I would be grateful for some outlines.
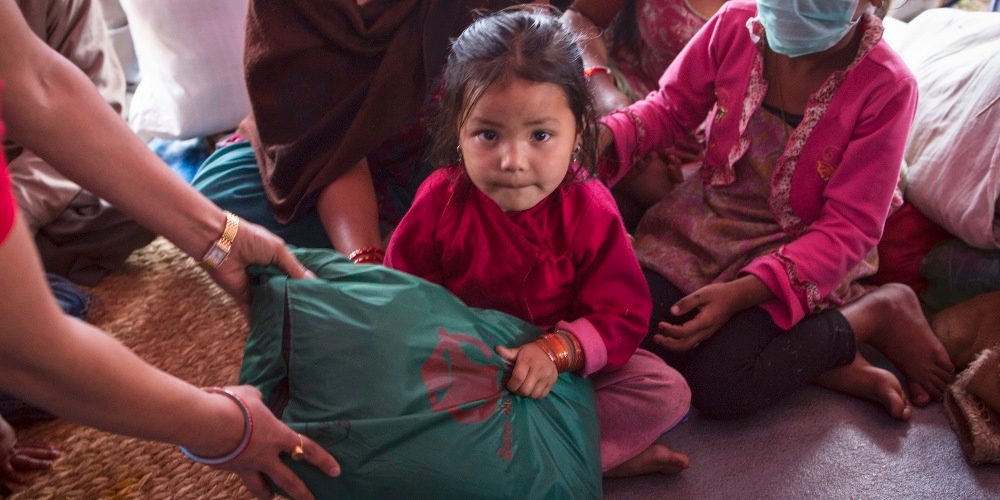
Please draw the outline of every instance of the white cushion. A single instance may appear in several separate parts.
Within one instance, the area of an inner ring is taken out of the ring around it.
[[[942,0],[907,0],[904,2],[898,1],[894,1],[890,9],[889,14],[892,18],[899,19],[903,21],[907,21],[911,20],[922,12],[932,8],[938,7],[943,3]]]
[[[905,155],[909,168],[906,196],[920,211],[971,246],[986,249],[1000,248],[1000,224],[997,219],[997,202],[1000,197],[1000,56],[1000,13],[970,12],[955,9],[931,9],[914,18],[907,27],[911,35],[901,44],[893,45],[913,72],[921,94]]]
[[[120,0],[127,17],[142,78],[137,87],[129,109],[129,123],[139,135],[176,139],[199,137],[234,129],[250,109],[242,68],[243,43],[248,0]]]

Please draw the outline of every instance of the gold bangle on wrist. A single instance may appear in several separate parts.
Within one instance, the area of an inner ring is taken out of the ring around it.
[[[202,258],[198,265],[204,269],[209,271],[218,268],[226,259],[230,252],[239,227],[239,217],[229,211],[225,211],[226,219],[225,227],[222,234],[219,239],[215,241],[211,247]]]

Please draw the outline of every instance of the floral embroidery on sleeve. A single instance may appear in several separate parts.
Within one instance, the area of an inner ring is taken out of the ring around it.
[[[783,247],[771,252],[771,254],[782,263],[789,278],[789,281],[793,289],[798,293],[803,293],[806,297],[808,310],[814,312],[821,310],[822,304],[818,288],[815,283],[801,280],[798,274],[796,264],[782,253]]]

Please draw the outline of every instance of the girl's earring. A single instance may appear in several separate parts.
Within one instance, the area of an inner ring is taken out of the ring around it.
[[[461,146],[456,146],[456,150],[458,158],[458,162],[460,163],[464,163],[464,161],[460,147]]]
[[[581,150],[581,146],[577,145],[572,152],[570,164],[571,166],[579,164],[579,154]]]

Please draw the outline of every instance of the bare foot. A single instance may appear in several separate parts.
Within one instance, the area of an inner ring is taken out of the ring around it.
[[[939,399],[947,385],[954,378],[954,368],[945,349],[927,322],[915,293],[909,287],[899,284],[886,284],[853,303],[841,308],[842,312],[854,328],[858,341],[870,344],[876,348],[898,368],[906,380],[913,404],[924,407],[933,400]]]
[[[661,443],[653,443],[652,445],[635,457],[603,473],[604,477],[627,477],[643,475],[657,472],[662,474],[671,475],[677,474],[690,466],[690,459],[683,453],[674,451]]]
[[[896,376],[887,370],[876,367],[858,353],[853,362],[847,365],[829,370],[814,379],[814,383],[832,390],[876,402],[882,404],[890,415],[895,418],[904,421],[909,420],[912,414],[912,410],[900,383]]]

